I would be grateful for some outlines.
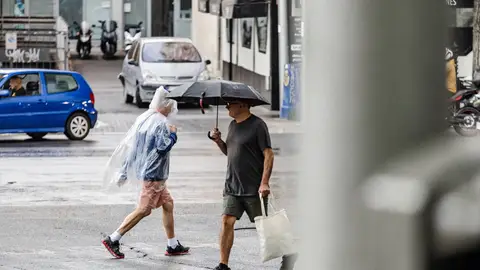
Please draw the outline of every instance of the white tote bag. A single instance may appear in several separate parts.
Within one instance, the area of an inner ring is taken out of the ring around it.
[[[272,204],[273,195],[269,198],[269,203],[274,211],[272,214],[266,215],[263,196],[260,196],[262,211],[262,216],[255,217],[255,224],[260,243],[262,263],[286,255],[294,254],[294,239],[290,222],[287,216],[285,209],[281,209],[280,211],[276,211],[274,204],[274,201]]]

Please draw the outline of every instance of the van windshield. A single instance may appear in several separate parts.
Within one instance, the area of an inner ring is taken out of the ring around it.
[[[144,44],[142,52],[142,61],[150,63],[184,63],[201,62],[202,60],[200,55],[196,48],[191,43],[185,42],[153,42]]]

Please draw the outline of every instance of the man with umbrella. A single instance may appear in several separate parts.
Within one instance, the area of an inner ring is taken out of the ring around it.
[[[250,112],[250,105],[238,100],[227,103],[228,115],[235,119],[229,125],[226,141],[222,140],[220,131],[216,127],[211,134],[213,140],[227,157],[228,161],[223,203],[222,227],[220,237],[220,264],[214,269],[219,270],[229,269],[228,262],[234,238],[234,223],[241,218],[245,211],[252,223],[255,217],[262,215],[261,204],[258,193],[263,195],[266,210],[270,191],[269,182],[273,166],[274,157],[267,125],[263,120]],[[293,269],[294,257],[284,256],[281,269]]]
[[[270,193],[269,182],[273,167],[274,155],[271,145],[269,130],[265,122],[260,118],[250,112],[251,106],[268,104],[256,90],[249,86],[242,84],[224,81],[208,81],[206,82],[197,82],[190,85],[185,85],[173,90],[167,97],[179,100],[197,97],[201,98],[200,105],[206,100],[210,104],[217,104],[225,103],[230,115],[233,119],[228,128],[228,134],[226,141],[222,140],[221,134],[217,127],[208,134],[209,138],[215,142],[228,159],[227,173],[224,191],[223,204],[222,226],[220,238],[220,262],[215,270],[229,270],[228,263],[234,239],[234,223],[241,218],[245,211],[252,223],[255,217],[262,215],[259,193],[263,196],[266,210],[268,202],[267,198]],[[283,256],[281,270],[292,269],[296,259],[295,256]]]

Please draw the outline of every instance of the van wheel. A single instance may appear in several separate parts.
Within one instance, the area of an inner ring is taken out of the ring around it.
[[[40,140],[48,134],[46,133],[25,133],[34,140]]]
[[[143,102],[140,96],[140,90],[137,86],[137,89],[135,95],[135,101],[138,108],[147,108],[149,105],[149,103]]]
[[[69,140],[82,140],[88,136],[91,127],[90,124],[90,119],[85,113],[77,112],[71,115],[68,119],[66,123],[65,130],[65,134]]]

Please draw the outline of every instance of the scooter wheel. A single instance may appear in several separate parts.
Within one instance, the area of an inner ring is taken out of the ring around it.
[[[455,131],[460,135],[467,137],[471,137],[476,136],[480,133],[478,129],[477,128],[478,120],[477,120],[480,115],[480,111],[475,108],[466,107],[461,109],[457,112],[457,114],[464,115],[463,119],[465,123],[456,124],[453,126]]]

